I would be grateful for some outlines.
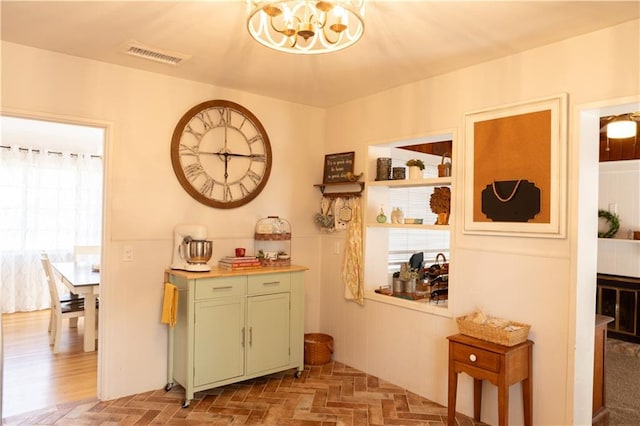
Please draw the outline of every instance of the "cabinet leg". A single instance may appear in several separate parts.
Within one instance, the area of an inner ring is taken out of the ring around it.
[[[181,407],[184,409],[184,408],[188,408],[190,405],[191,400],[187,399],[185,399]]]
[[[480,423],[481,414],[481,410],[482,388],[482,380],[474,378],[474,420]]]
[[[447,423],[448,426],[455,426],[456,424],[455,415],[456,405],[457,387],[458,375],[453,368],[450,368],[448,378],[448,400]]]
[[[524,421],[525,426],[533,426],[532,417],[532,382],[530,377],[523,380],[522,383],[523,399]]]
[[[498,380],[498,416],[499,426],[508,426],[509,398],[509,387],[507,384],[506,379],[507,378],[503,377]]]

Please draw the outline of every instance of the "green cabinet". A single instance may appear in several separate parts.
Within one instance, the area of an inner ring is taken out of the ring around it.
[[[169,329],[168,390],[177,382],[185,388],[185,401],[182,407],[187,407],[196,392],[288,369],[297,369],[297,376],[303,370],[304,332],[304,268],[293,266],[265,270],[259,269],[243,273],[215,270],[204,273],[167,270],[167,280],[178,288],[178,319],[175,327]]]

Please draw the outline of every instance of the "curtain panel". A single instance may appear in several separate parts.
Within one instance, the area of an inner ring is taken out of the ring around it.
[[[50,298],[40,261],[40,253],[45,250],[53,262],[72,260],[74,245],[101,245],[102,205],[102,158],[86,154],[57,153],[13,147],[2,147],[0,153],[0,280],[2,313],[45,309],[50,307]]]

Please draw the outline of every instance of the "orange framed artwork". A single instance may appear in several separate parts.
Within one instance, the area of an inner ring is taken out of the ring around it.
[[[465,115],[464,233],[559,238],[566,235],[566,204],[567,94],[469,113]]]

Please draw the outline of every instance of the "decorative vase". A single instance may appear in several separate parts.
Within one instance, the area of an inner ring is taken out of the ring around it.
[[[436,224],[439,225],[448,225],[449,217],[450,214],[448,213],[438,213],[437,216],[437,220]]]
[[[379,181],[389,180],[391,177],[392,169],[391,165],[393,160],[389,157],[377,158],[377,167],[376,180]]]
[[[421,169],[419,167],[415,166],[410,166],[408,167],[409,171],[409,179],[413,180],[418,179],[422,179],[423,177],[423,173]]]
[[[442,163],[437,166],[438,170],[438,177],[450,177],[451,175],[451,166],[452,166],[451,162],[450,153],[445,153],[442,157],[441,162]],[[450,159],[448,160],[450,161],[445,161],[446,158]]]

